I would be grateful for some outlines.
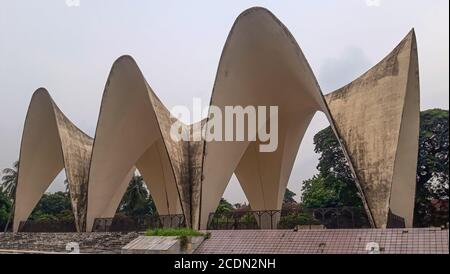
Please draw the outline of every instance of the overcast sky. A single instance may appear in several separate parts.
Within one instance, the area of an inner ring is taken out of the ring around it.
[[[0,168],[7,167],[18,158],[22,130],[26,112],[32,93],[39,87],[47,88],[58,105],[71,120],[89,135],[94,136],[101,97],[110,68],[115,59],[124,54],[132,55],[157,95],[169,109],[177,104],[191,106],[193,96],[209,102],[219,58],[228,33],[236,17],[245,9],[254,6],[263,6],[272,11],[290,30],[305,54],[325,94],[353,80],[380,60],[396,46],[411,28],[415,28],[418,42],[421,90],[421,109],[436,108],[448,109],[449,99],[449,6],[448,0],[388,0],[258,1],[147,1],[79,0],[79,6],[68,6],[78,0],[50,0],[44,1],[0,0]],[[298,154],[288,187],[296,193],[300,192],[301,182],[316,173],[318,155],[314,154],[312,140],[314,134],[329,124],[323,114],[318,113],[312,121]],[[232,179],[224,195],[232,203],[246,201],[245,197],[236,179]],[[64,175],[60,175],[50,187],[49,191],[62,190]]]

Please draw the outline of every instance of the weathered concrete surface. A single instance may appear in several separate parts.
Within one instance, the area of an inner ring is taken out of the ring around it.
[[[16,194],[17,198],[14,217],[14,230],[17,231],[20,222],[26,220],[42,195],[59,172],[64,168],[69,182],[69,189],[76,227],[79,232],[84,231],[86,216],[88,175],[90,163],[90,158],[93,140],[68,120],[55,104],[45,89],[38,89],[34,94],[28,111],[23,133],[20,157],[19,177]]]
[[[214,141],[206,143],[202,170],[203,176],[201,202],[200,229],[206,229],[209,214],[215,210],[233,173],[235,173],[253,210],[280,209],[288,180],[302,139],[309,124],[316,111],[322,110],[329,116],[316,79],[304,55],[295,40],[283,24],[270,12],[261,8],[254,8],[245,11],[237,18],[229,34],[222,53],[210,103],[223,111],[226,106],[278,106],[278,145],[275,151],[268,153],[258,151],[260,142],[254,141],[228,142]]]
[[[416,175],[416,163],[418,148],[419,120],[419,94],[417,49],[414,31],[411,31],[401,43],[387,56],[379,63],[356,80],[336,91],[325,96],[339,137],[347,152],[356,173],[359,184],[375,223],[376,227],[386,227],[388,223],[389,209],[394,214],[403,218],[407,227],[412,227],[414,204]]]
[[[165,108],[159,109],[153,92],[148,85],[134,60],[128,56],[121,56],[113,65],[104,91],[92,155],[89,179],[87,223],[87,231],[91,231],[95,218],[109,218],[113,217],[127,186],[135,165],[138,167],[144,178],[155,201],[156,207],[161,214],[179,214],[182,210],[180,203],[180,194],[177,188],[177,177],[179,172],[175,168],[174,160],[179,154],[170,154],[171,149],[177,148],[177,144],[169,148],[164,138],[165,126],[168,122],[164,120]]]

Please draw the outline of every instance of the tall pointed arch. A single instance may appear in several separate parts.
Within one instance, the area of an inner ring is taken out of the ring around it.
[[[347,85],[327,95],[326,99],[335,123],[338,135],[347,151],[357,176],[360,182],[361,190],[367,198],[368,207],[373,216],[376,227],[389,227],[396,215],[404,220],[404,226],[412,227],[413,219],[416,176],[416,167],[418,148],[420,106],[417,47],[413,29],[400,43],[397,47],[375,66],[358,78]]]
[[[40,88],[33,94],[27,114],[21,143],[19,173],[16,194],[16,202],[13,227],[14,231],[18,231],[20,222],[26,221],[31,212],[45,191],[60,171],[64,168],[69,185],[70,196],[77,230],[84,231],[86,211],[87,183],[92,145],[92,139],[72,124],[59,109],[45,89]]]
[[[159,101],[145,80],[135,62],[130,56],[122,56],[114,62],[106,84],[101,104],[92,154],[91,166],[89,176],[87,224],[87,230],[91,231],[95,218],[106,218],[113,217],[121,199],[111,199],[115,197],[122,197],[126,189],[127,184],[122,183],[128,181],[137,166],[142,174],[154,198],[158,211],[169,214],[178,214],[182,212],[176,179],[180,171],[174,169],[174,159],[179,155],[168,152],[176,149],[183,143],[173,143],[163,138],[171,120],[167,110]]]

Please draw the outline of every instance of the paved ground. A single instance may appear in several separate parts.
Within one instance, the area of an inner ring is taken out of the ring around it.
[[[331,254],[335,253],[362,254],[368,254],[367,246],[378,247],[381,254],[394,254],[398,253],[407,254],[423,253],[430,254],[449,254],[449,231],[438,228],[415,228],[413,229],[340,229],[330,230],[322,229],[300,230],[296,232],[291,230],[221,230],[211,231],[211,237],[202,243],[195,253],[219,253],[223,254],[240,253],[256,253]],[[130,233],[19,233],[15,234],[9,233],[0,233],[0,253],[67,253],[66,246],[68,242],[78,242],[81,253],[120,253],[122,247],[142,234],[134,232]]]
[[[251,253],[328,254],[344,253],[351,254],[367,254],[366,246],[371,242],[377,243],[369,246],[378,245],[381,254],[395,254],[399,253],[406,254],[424,253],[431,254],[449,254],[449,231],[438,228],[415,228],[413,229],[368,229],[300,230],[297,232],[290,230],[243,230],[211,231],[211,238],[202,243],[195,253]]]

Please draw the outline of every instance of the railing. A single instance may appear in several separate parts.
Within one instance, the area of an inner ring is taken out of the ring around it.
[[[235,210],[230,212],[220,213],[211,213],[209,217],[207,229],[212,230],[251,229],[279,229],[338,228],[370,228],[364,209],[351,207],[342,207],[340,208],[314,208],[279,210],[251,211],[243,211]],[[133,217],[117,215],[113,218],[98,218],[94,220],[93,232],[118,232],[141,231],[151,228],[158,228],[169,227],[176,228],[185,227],[185,217],[181,214],[175,215],[162,215]],[[76,232],[75,223],[68,221],[29,221],[20,223],[19,231],[24,232]]]
[[[293,229],[298,228],[302,229],[315,228],[369,228],[370,226],[366,214],[363,209],[351,207],[343,207],[339,208],[312,208],[300,209],[278,210],[252,211],[234,211],[222,213],[210,213],[207,229],[212,230],[249,229]]]
[[[29,220],[25,221],[21,221],[19,225],[19,231],[22,232],[76,232],[76,228],[75,224],[73,220],[41,220],[37,221],[33,220]]]
[[[172,227],[185,227],[185,220],[183,214],[177,215],[164,215],[131,217],[129,216],[117,215],[113,218],[99,218],[95,219],[93,229],[94,232],[119,232],[142,231],[153,228]],[[20,232],[76,232],[76,227],[73,220],[40,220],[38,221],[30,220],[20,222],[19,229]]]
[[[185,227],[185,220],[184,215],[180,214],[174,215],[166,215],[144,216],[135,217],[123,216],[116,216],[113,218],[99,218],[95,219],[93,229],[94,232],[117,232],[140,231],[144,231],[151,228],[156,228],[169,227],[176,228]]]
[[[390,228],[404,228],[405,226],[405,219],[399,216],[394,214],[389,210],[388,216],[387,227]]]

